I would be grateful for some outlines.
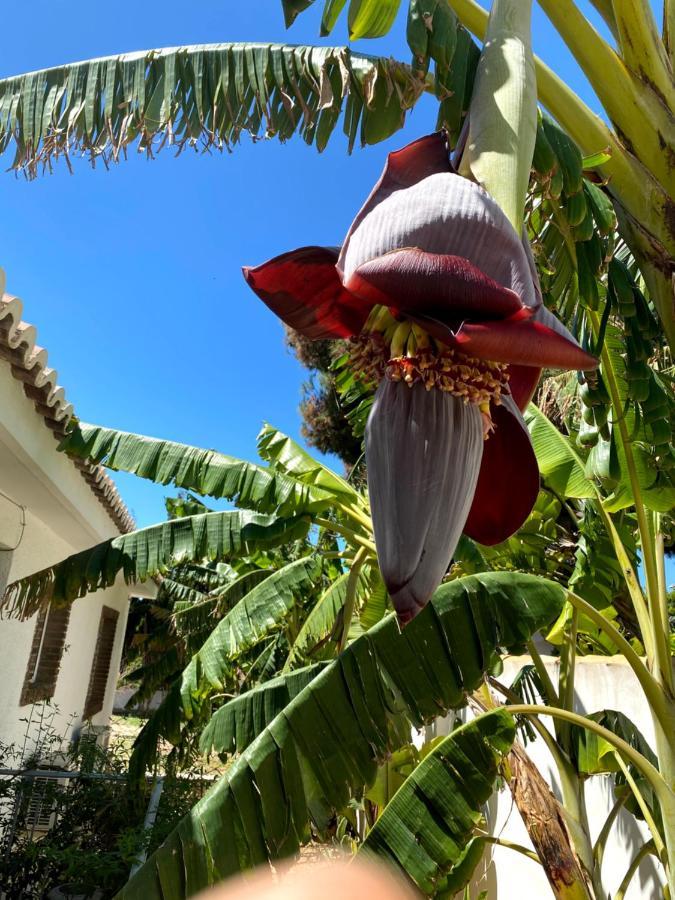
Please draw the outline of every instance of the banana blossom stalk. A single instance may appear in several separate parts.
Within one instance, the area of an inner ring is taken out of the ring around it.
[[[454,171],[443,132],[424,137],[389,156],[382,176],[355,219],[341,248],[303,247],[243,271],[249,286],[283,322],[312,339],[351,338],[351,361],[359,377],[378,386],[366,430],[368,483],[379,565],[400,622],[404,625],[424,607],[446,573],[462,531],[481,544],[495,545],[513,534],[530,514],[539,490],[538,466],[521,413],[534,393],[543,368],[592,369],[598,364],[544,306],[530,249],[486,190]]]

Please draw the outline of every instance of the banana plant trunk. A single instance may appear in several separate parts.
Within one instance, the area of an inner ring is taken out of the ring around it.
[[[594,895],[571,843],[560,804],[551,792],[546,782],[521,745],[516,742],[507,758],[506,772],[509,788],[545,872],[554,895],[558,900],[592,900]]]

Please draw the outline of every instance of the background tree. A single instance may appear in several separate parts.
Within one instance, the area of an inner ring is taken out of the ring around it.
[[[299,409],[303,421],[302,433],[308,444],[324,454],[333,454],[339,457],[349,472],[363,457],[362,441],[355,435],[347,416],[347,411],[339,396],[333,365],[337,358],[345,352],[347,346],[341,341],[310,341],[295,330],[285,327],[286,343],[301,364],[310,371],[310,377],[303,385],[303,396]]]

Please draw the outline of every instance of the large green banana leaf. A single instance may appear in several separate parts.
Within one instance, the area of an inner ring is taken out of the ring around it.
[[[350,40],[379,37],[387,33],[393,23],[399,8],[401,0],[350,0],[348,10],[348,23]],[[324,0],[321,24],[321,36],[329,34],[348,0]],[[287,27],[291,25],[299,14],[313,4],[315,0],[281,0]]]
[[[466,693],[478,687],[484,673],[498,662],[500,651],[518,652],[535,632],[558,615],[564,601],[564,590],[553,582],[517,573],[482,573],[442,585],[426,609],[401,632],[394,618],[388,617],[354,642],[290,701],[236,760],[226,774],[193,809],[118,896],[125,900],[188,897],[214,881],[260,863],[290,855],[308,838],[310,820],[320,830],[375,778],[378,763],[392,750],[409,741],[409,723],[418,727],[464,702]]]
[[[282,675],[263,683],[231,700],[215,712],[202,732],[199,744],[202,753],[207,754],[214,752],[221,754],[229,754],[244,751],[264,729],[289,703],[302,690],[327,666],[328,662],[319,662]]]
[[[127,709],[131,710],[150,700],[157,691],[166,684],[167,680],[173,678],[184,667],[184,658],[177,644],[168,648],[151,661],[137,667],[124,676],[124,680],[130,683],[140,683],[127,702]]]
[[[286,140],[296,133],[323,150],[342,113],[350,150],[356,142],[373,143],[384,139],[403,126],[405,115],[426,88],[426,82],[408,66],[393,60],[356,54],[347,48],[225,43],[150,50],[75,63],[0,80],[0,153],[13,142],[17,149],[12,165],[35,177],[41,165],[49,166],[54,158],[84,153],[92,159],[118,160],[135,141],[152,156],[164,145],[223,148],[237,143],[243,133]]]
[[[579,772],[588,776],[601,773],[621,771],[616,760],[616,749],[593,731],[574,726],[572,730],[575,737],[576,764]],[[603,710],[589,715],[589,718],[611,731],[632,746],[654,766],[658,768],[658,762],[654,752],[639,729],[625,714],[615,710]]]
[[[205,681],[214,689],[223,689],[223,677],[231,665],[231,660],[246,650],[257,644],[282,622],[299,599],[313,591],[321,573],[321,560],[316,555],[292,562],[270,575],[263,581],[255,586],[219,621],[202,646],[192,659],[183,675],[181,693],[186,716],[190,717],[192,709],[192,697],[199,692],[201,683]]]
[[[135,667],[125,673],[126,680],[137,685],[136,691],[129,701],[131,708],[149,699],[158,690],[166,687],[204,642],[221,617],[241,600],[253,587],[272,573],[274,569],[255,569],[239,577],[234,570],[217,573],[194,566],[178,566],[170,571],[175,578],[166,577],[162,579],[155,603],[150,607],[150,613],[156,624],[144,634],[137,635],[140,640],[131,642],[140,649],[140,658]],[[174,579],[186,577],[194,583],[193,576],[199,578],[198,584],[202,588],[214,585],[213,590],[207,593]],[[223,570],[224,564],[217,564]],[[212,575],[218,576],[210,581]]]
[[[336,578],[323,593],[307,616],[294,641],[284,666],[284,671],[288,671],[298,666],[304,658],[318,643],[329,636],[336,622],[338,616],[345,606],[349,573],[344,573]],[[357,602],[365,597],[369,582],[369,575],[367,571],[361,569],[356,586],[356,596]]]
[[[596,496],[596,489],[585,473],[585,464],[573,446],[569,438],[562,434],[540,411],[534,404],[530,404],[524,414],[543,480],[562,498],[591,498]]]
[[[207,627],[213,628],[220,616],[237,605],[254,586],[269,577],[273,572],[269,569],[256,569],[237,578],[230,583],[205,596],[198,602],[176,601],[173,606],[171,620],[177,634],[187,635]]]
[[[266,513],[276,512],[280,515],[294,515],[305,512],[318,512],[330,506],[332,497],[329,492],[313,485],[303,484],[286,474],[216,452],[173,442],[78,422],[58,446],[70,455],[96,463],[101,463],[111,470],[128,472],[164,485],[170,484],[208,496],[232,500],[239,507],[254,509]]]
[[[616,602],[620,602],[626,627],[625,616],[630,607],[623,569],[616,556],[613,544],[594,504],[584,504],[583,514],[578,523],[579,533],[575,554],[575,567],[569,582],[571,588],[598,609],[605,609]],[[612,517],[615,527],[633,566],[637,570],[638,560],[635,536],[637,529],[634,515],[627,510]]]
[[[430,752],[408,777],[382,812],[359,850],[360,854],[377,856],[396,866],[419,887],[425,896],[451,896],[464,885],[457,884],[453,876],[453,868],[464,859],[465,848],[481,818],[481,809],[492,794],[502,759],[512,746],[515,736],[515,722],[505,710],[494,710],[456,729]]]
[[[611,322],[607,327],[605,339],[606,364],[615,380],[620,401],[623,405],[621,424],[625,427],[642,501],[647,508],[660,512],[671,513],[675,505],[675,483],[671,472],[658,465],[649,446],[650,442],[646,427],[647,415],[646,404],[637,403],[629,382],[633,373],[627,362],[627,348],[626,337]],[[615,457],[608,473],[607,486],[613,491],[604,504],[609,513],[633,506],[635,501],[624,444],[619,437],[619,422],[612,424],[611,451],[615,452]],[[658,392],[664,395],[664,401],[672,413],[673,407],[672,388],[665,391],[659,388]],[[659,448],[659,456],[672,460],[668,445]],[[588,463],[597,462],[598,447],[592,452]],[[650,391],[656,384],[652,375]]]
[[[27,618],[48,602],[66,603],[99,589],[111,586],[121,571],[127,583],[138,582],[165,572],[175,563],[188,560],[223,559],[258,549],[286,543],[306,536],[309,526],[309,518],[296,516],[286,518],[247,511],[234,510],[196,515],[165,522],[110,539],[9,585],[1,605],[22,618]]]
[[[574,726],[572,732],[576,757],[576,765],[580,775],[587,776],[604,773],[615,773],[616,790],[629,792],[625,807],[638,818],[643,818],[643,813],[634,796],[628,791],[625,778],[617,760],[615,748],[594,732]],[[637,726],[625,714],[615,710],[607,709],[590,714],[589,718],[611,731],[633,747],[654,766],[658,769],[658,760],[654,752]],[[659,828],[661,825],[661,810],[652,785],[631,765],[629,768],[641,794]]]
[[[158,602],[161,600],[166,600],[174,604],[181,603],[191,606],[204,602],[209,595],[189,585],[167,576],[163,578],[157,597]]]
[[[479,51],[469,34],[460,24],[448,0],[409,0],[406,32],[407,42],[413,56],[413,64],[418,72],[427,72],[432,60],[434,64],[434,91],[439,100],[438,128],[445,127],[452,138],[456,139],[469,106]],[[400,0],[348,0],[347,23],[350,40],[379,37],[390,30],[400,6]],[[332,31],[341,13],[347,4],[347,0],[323,0],[321,23],[321,35],[328,35]],[[290,26],[299,14],[313,4],[316,0],[282,0],[286,24]]]
[[[187,562],[175,567],[175,577],[181,584],[192,587],[197,587],[203,592],[210,592],[228,583],[236,574],[228,563],[219,562],[209,566],[191,562]],[[183,518],[186,516],[170,516],[170,518]],[[210,510],[201,510],[205,512]]]
[[[175,745],[179,743],[183,726],[201,712],[206,698],[216,690],[223,690],[228,677],[232,681],[232,665],[235,658],[259,643],[282,624],[298,600],[313,590],[321,572],[321,559],[313,556],[290,563],[255,586],[217,623],[204,642],[172,684],[157,710],[152,714],[135,740],[129,769],[132,775],[142,774],[156,762],[159,738],[164,738]]]
[[[348,502],[353,502],[359,499],[359,493],[344,479],[314,458],[284,433],[266,423],[257,438],[257,447],[260,457],[271,464],[275,469],[287,474],[303,484],[311,485]]]
[[[388,594],[380,573],[378,568],[371,568],[369,574],[369,589],[359,617],[359,622],[362,629],[367,630],[379,622],[386,614],[388,610]]]

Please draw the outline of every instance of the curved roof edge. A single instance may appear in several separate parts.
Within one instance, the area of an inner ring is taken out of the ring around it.
[[[12,375],[23,384],[24,391],[56,439],[60,440],[66,433],[68,423],[73,413],[73,405],[67,401],[64,389],[57,384],[57,372],[48,365],[47,351],[36,343],[37,329],[32,325],[21,320],[22,304],[18,298],[5,293],[0,298],[0,357],[10,363]],[[102,466],[71,458],[72,463],[79,471],[120,532],[127,533],[135,529],[135,522],[111,479],[105,472]]]

